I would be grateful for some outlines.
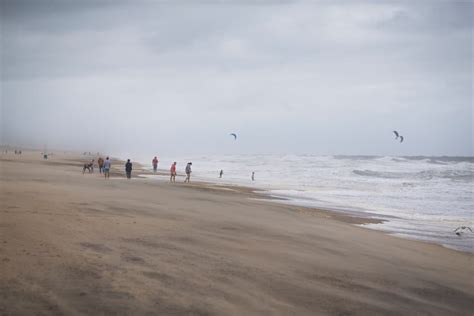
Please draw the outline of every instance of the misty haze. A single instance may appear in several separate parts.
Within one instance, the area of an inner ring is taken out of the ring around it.
[[[110,151],[212,154],[259,153],[394,155],[433,155],[472,156],[472,4],[468,2],[422,2],[416,5],[405,2],[276,2],[264,5],[238,3],[180,4],[157,2],[134,3],[121,1],[2,1],[1,36],[2,144],[27,146]],[[405,146],[396,146],[388,140],[394,128],[406,134]],[[228,144],[227,134],[238,131],[241,141],[238,152]]]

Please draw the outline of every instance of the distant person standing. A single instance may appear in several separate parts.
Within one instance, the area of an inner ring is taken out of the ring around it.
[[[189,184],[190,180],[190,177],[192,172],[191,168],[192,164],[191,162],[187,162],[189,163],[187,164],[185,169],[186,177],[185,182],[184,180],[185,184],[187,181]]]
[[[221,169],[219,174],[219,178],[222,178],[223,174],[224,173],[222,169]]]
[[[110,178],[110,171],[111,163],[109,158],[108,156],[104,162],[103,168],[103,172],[106,179],[109,178]]]
[[[153,169],[155,173],[157,172],[158,162],[159,162],[156,156],[155,156],[153,160],[152,159],[152,163]]]
[[[102,173],[104,165],[104,159],[101,157],[99,157],[98,161],[99,173]]]
[[[171,166],[170,171],[170,182],[175,182],[176,172],[176,164],[178,163],[174,162]]]
[[[254,181],[255,181],[255,172],[253,171],[251,175],[251,180]]]
[[[132,162],[131,164],[130,159],[128,159],[126,164],[125,165],[126,175],[128,179],[131,179],[132,166]]]

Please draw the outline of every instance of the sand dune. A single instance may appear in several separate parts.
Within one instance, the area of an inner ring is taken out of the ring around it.
[[[473,315],[474,309],[473,255],[430,244],[400,239],[349,224],[366,221],[328,212],[248,199],[256,196],[249,189],[220,190],[207,184],[172,184],[144,178],[125,179],[121,162],[115,162],[113,178],[106,180],[98,174],[82,174],[83,157],[56,153],[45,162],[37,152],[25,152],[20,156],[2,154],[0,160],[0,315],[152,315],[318,315],[322,314],[381,315]]]

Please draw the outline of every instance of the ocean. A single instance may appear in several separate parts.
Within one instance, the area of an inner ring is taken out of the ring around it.
[[[229,184],[248,186],[263,190],[269,195],[286,199],[285,203],[354,213],[386,220],[381,224],[370,224],[365,227],[386,231],[390,234],[406,238],[426,241],[463,251],[474,252],[474,234],[469,231],[458,237],[453,231],[460,226],[473,226],[473,185],[474,157],[443,157],[339,156],[287,155],[246,155],[216,156],[196,155],[176,158],[160,157],[159,170],[168,170],[173,160],[178,162],[178,173],[184,173],[184,167],[188,161],[193,162],[193,179]],[[151,157],[140,162],[151,167]],[[251,180],[251,173],[255,171],[255,181]],[[222,168],[223,178],[219,180],[219,172]]]

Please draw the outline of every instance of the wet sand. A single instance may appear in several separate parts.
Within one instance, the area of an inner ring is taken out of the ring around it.
[[[0,315],[277,315],[472,315],[474,311],[474,280],[473,255],[426,243],[401,239],[352,225],[368,220],[320,210],[308,209],[253,199],[260,196],[247,189],[229,187],[224,189],[203,183],[187,185],[178,177],[176,185],[145,178],[125,179],[122,162],[116,162],[110,179],[106,180],[96,172],[82,175],[82,165],[89,158],[56,153],[45,162],[39,152],[25,152],[20,156],[0,154]]]

